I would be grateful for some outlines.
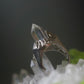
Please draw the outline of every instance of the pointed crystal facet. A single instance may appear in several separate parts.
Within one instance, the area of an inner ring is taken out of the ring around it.
[[[45,39],[46,41],[48,38],[48,37],[46,33],[47,33],[46,30],[43,29],[39,26],[35,24],[32,24],[32,27],[31,32],[32,36],[34,39],[36,41]]]

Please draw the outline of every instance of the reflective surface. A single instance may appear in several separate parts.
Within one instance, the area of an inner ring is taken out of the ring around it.
[[[35,24],[32,24],[32,27],[31,32],[32,36],[34,39],[36,41],[46,39],[44,40],[48,40],[48,38],[46,30],[45,30],[39,26]]]

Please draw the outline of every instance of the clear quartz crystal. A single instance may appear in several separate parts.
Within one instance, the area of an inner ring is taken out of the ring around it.
[[[35,57],[33,55],[33,60],[31,60],[31,65],[30,65],[32,69],[35,74],[42,74],[40,73],[44,74],[49,72],[55,69],[54,68],[53,66],[45,54],[43,54],[43,59],[42,57],[43,61],[43,64],[46,69],[47,70],[44,70],[39,67]]]
[[[48,40],[47,31],[42,28],[39,26],[35,24],[32,24],[31,34],[34,40],[36,41],[46,39],[44,40]]]

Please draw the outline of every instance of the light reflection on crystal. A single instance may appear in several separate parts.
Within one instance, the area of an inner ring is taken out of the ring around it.
[[[31,33],[35,41],[46,39],[44,40],[48,40],[48,37],[45,30],[41,29],[38,25],[34,24],[32,24],[32,26]]]

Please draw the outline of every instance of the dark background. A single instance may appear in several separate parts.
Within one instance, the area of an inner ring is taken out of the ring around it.
[[[67,49],[76,48],[79,50],[84,51],[84,35],[83,26],[84,28],[83,21],[83,11],[84,13],[83,6],[83,1],[81,0],[4,0],[0,1],[0,30],[1,38],[0,42],[1,46],[0,65],[1,74],[0,75],[1,76],[0,80],[1,80],[0,84],[10,84],[12,75],[14,73],[19,73],[22,68],[26,69],[27,70],[31,73],[31,70],[29,66],[31,58],[32,58],[32,51],[33,39],[32,39],[30,31],[31,31],[31,27],[32,23],[35,23],[40,25],[44,27],[49,31],[53,32],[53,33],[57,34],[60,39],[66,47]]]

